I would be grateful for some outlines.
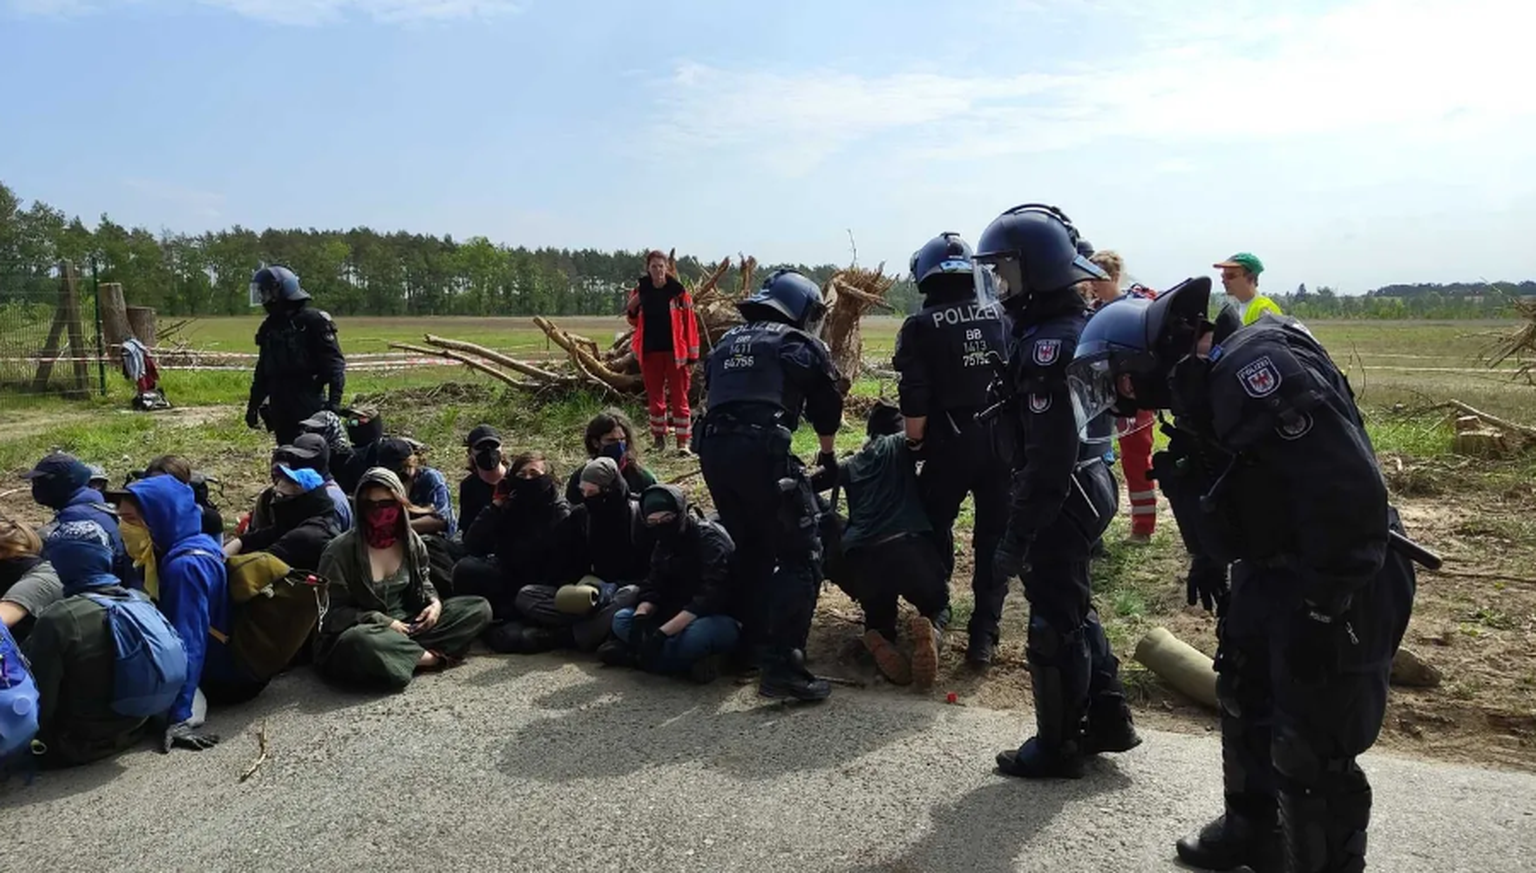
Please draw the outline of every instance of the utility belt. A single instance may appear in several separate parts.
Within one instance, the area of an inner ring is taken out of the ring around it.
[[[783,410],[766,404],[739,404],[720,410],[712,410],[705,414],[702,424],[702,432],[704,436],[721,435],[752,435],[768,433],[783,429],[782,420],[784,416]]]

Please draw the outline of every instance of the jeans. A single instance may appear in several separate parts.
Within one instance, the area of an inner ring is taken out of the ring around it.
[[[727,654],[735,648],[739,633],[738,623],[731,616],[718,614],[698,617],[681,631],[667,639],[657,663],[646,666],[649,671],[660,673],[686,673],[694,662],[707,656]],[[636,610],[625,607],[613,617],[612,632],[620,640],[631,645],[637,644],[631,637]]]

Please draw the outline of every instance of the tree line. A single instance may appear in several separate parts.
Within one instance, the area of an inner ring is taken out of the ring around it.
[[[281,263],[292,267],[321,306],[337,315],[573,316],[620,313],[627,293],[644,270],[643,251],[512,247],[477,236],[465,240],[399,231],[387,233],[363,227],[346,230],[232,228],[193,235],[120,225],[104,214],[93,228],[38,199],[26,204],[9,188],[0,182],[0,297],[32,292],[41,300],[56,286],[56,265],[66,259],[101,282],[121,282],[130,304],[154,307],[171,316],[249,315],[249,279],[261,263]],[[1518,296],[1536,294],[1536,280],[1523,282],[1390,285],[1360,295],[1342,295],[1327,287],[1273,296],[1286,312],[1301,318],[1436,319],[1508,317]],[[908,276],[887,294],[895,315],[917,312],[922,299]],[[686,278],[697,278],[716,262],[688,254],[679,256],[677,269]],[[778,266],[795,267],[823,284],[838,266],[785,264],[759,267],[759,278]],[[734,264],[721,282],[729,290],[740,286],[739,264]]]
[[[94,229],[38,199],[25,206],[12,190],[0,182],[0,293],[31,289],[41,295],[54,287],[56,265],[66,259],[101,282],[121,282],[130,304],[154,307],[167,315],[200,316],[250,314],[248,282],[261,263],[280,263],[291,267],[321,306],[336,315],[413,316],[607,315],[622,312],[627,292],[644,272],[644,251],[511,247],[477,236],[465,240],[399,231],[388,233],[363,227],[346,230],[232,228],[193,235],[123,226],[104,214]],[[687,254],[678,256],[678,273],[690,280],[704,275],[716,262]],[[839,268],[835,265],[782,264],[759,267],[758,277],[779,266],[794,267],[822,284]],[[915,311],[918,295],[910,282],[900,282],[890,295],[897,312]],[[730,290],[740,286],[739,265],[734,263],[721,284]]]

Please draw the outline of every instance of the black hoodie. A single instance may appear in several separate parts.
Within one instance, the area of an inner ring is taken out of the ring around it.
[[[557,490],[553,479],[548,479],[548,488],[542,493],[519,494],[515,491],[500,504],[491,503],[476,516],[464,532],[463,542],[470,555],[484,557],[495,554],[509,589],[508,596],[528,584],[547,584],[562,581],[561,568],[556,566],[557,533],[571,513],[571,508]]]
[[[324,487],[317,487],[307,492],[290,497],[273,497],[270,503],[272,525],[241,535],[241,554],[263,551],[271,553],[294,569],[313,571],[318,569],[321,554],[330,542],[341,533],[330,494]]]
[[[559,553],[568,557],[563,579],[573,582],[588,574],[596,576],[606,582],[625,583],[637,582],[647,575],[653,539],[645,529],[638,504],[623,478],[619,477],[604,491],[573,508],[557,537]]]
[[[665,492],[679,517],[664,529],[654,531],[656,544],[652,553],[648,575],[641,587],[637,602],[654,602],[659,620],[665,621],[685,609],[697,616],[729,613],[733,599],[729,586],[730,562],[735,546],[722,526],[700,519],[689,512],[687,500],[681,489],[668,485],[656,485],[647,489],[646,495]]]

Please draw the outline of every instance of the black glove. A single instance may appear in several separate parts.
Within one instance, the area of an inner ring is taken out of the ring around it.
[[[639,662],[642,668],[648,670],[655,670],[660,664],[666,643],[672,638],[661,630],[659,626],[653,626],[650,631],[637,648],[637,654]]]
[[[162,752],[168,754],[174,748],[181,748],[195,751],[199,751],[211,748],[219,743],[220,737],[216,734],[201,732],[187,723],[183,722],[169,726],[164,734]]]
[[[261,425],[258,405],[248,405],[246,412],[245,419],[246,426],[251,429],[260,429]]]
[[[825,471],[835,475],[838,469],[838,462],[835,452],[819,452],[816,457],[816,465],[820,467]]]
[[[1230,587],[1224,567],[1208,570],[1192,566],[1186,580],[1186,589],[1187,603],[1192,606],[1199,602],[1207,612],[1214,612],[1219,617],[1225,613]]]
[[[996,548],[993,558],[993,570],[995,578],[1004,581],[1021,576],[1029,570],[1027,559],[1030,546],[1030,540],[1005,535]]]
[[[927,445],[926,440],[914,440],[907,437],[906,444],[909,454],[914,462],[920,462],[926,459],[926,453]]]
[[[1304,685],[1321,685],[1338,672],[1347,648],[1358,644],[1358,639],[1348,619],[1348,603],[1330,608],[1326,608],[1307,602],[1292,615],[1287,632],[1287,660],[1293,677]]]

